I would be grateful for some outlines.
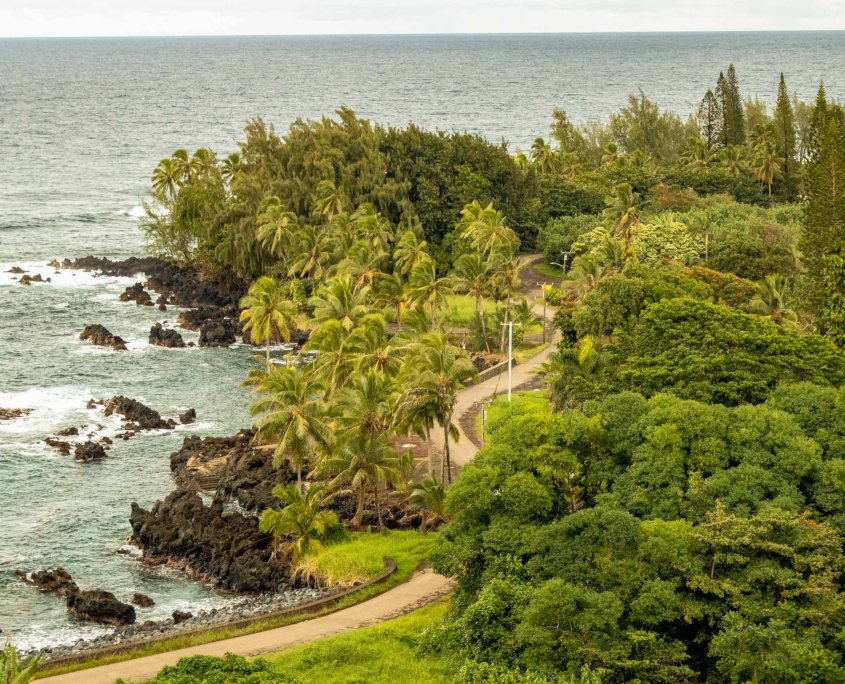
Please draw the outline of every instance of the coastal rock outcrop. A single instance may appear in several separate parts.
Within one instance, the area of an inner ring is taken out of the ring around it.
[[[172,614],[172,617],[175,624],[179,624],[193,618],[193,614],[189,612],[179,610],[175,610]]]
[[[191,408],[184,413],[179,415],[179,422],[182,424],[191,424],[195,422],[197,417],[195,409]]]
[[[6,273],[15,274],[25,274],[26,272],[24,269],[18,266],[13,266],[13,267],[6,271]]]
[[[123,351],[127,349],[125,340],[118,336],[113,335],[108,329],[99,324],[87,325],[80,336],[80,340],[87,341],[99,346],[110,347],[118,351]]]
[[[19,285],[25,286],[29,286],[33,283],[47,283],[51,282],[51,278],[44,279],[39,273],[33,276],[27,274],[22,276],[19,281]]]
[[[4,408],[0,408],[0,421],[11,420],[26,416],[33,412],[33,409],[23,408],[14,408],[10,409]]]
[[[134,607],[117,599],[112,593],[101,590],[86,590],[70,594],[67,598],[67,612],[78,619],[113,625],[122,625],[135,623],[136,615]]]
[[[229,437],[202,437],[195,435],[187,437],[178,451],[171,454],[171,472],[177,484],[186,489],[211,493],[226,502],[237,503],[242,510],[257,515],[265,508],[276,503],[271,491],[278,484],[285,484],[297,479],[287,460],[278,468],[273,467],[273,449],[256,447],[253,443],[254,430],[243,430],[236,435]]]
[[[201,347],[227,347],[236,342],[238,333],[240,333],[240,328],[238,324],[235,320],[228,318],[220,318],[203,323],[199,330],[200,334],[198,344]]]
[[[147,595],[140,593],[135,593],[129,603],[142,608],[146,608],[151,607],[155,605],[155,601]]]
[[[79,587],[68,572],[63,567],[58,567],[53,570],[42,570],[31,574],[29,581],[42,592],[47,593],[55,593],[63,597],[67,597],[78,592]]]
[[[108,400],[105,404],[105,415],[120,414],[125,418],[124,428],[131,431],[162,429],[172,429],[177,424],[171,419],[164,421],[159,413],[136,400],[122,396],[117,396]]]
[[[223,503],[217,499],[209,506],[205,506],[199,494],[177,489],[148,511],[133,503],[130,518],[133,542],[141,548],[145,559],[155,563],[166,563],[183,570],[190,575],[211,580],[220,589],[236,592],[279,591],[289,587],[287,569],[272,556],[270,537],[258,531],[258,520],[235,512],[224,513]]]
[[[134,301],[137,306],[153,306],[153,302],[151,296],[144,288],[143,284],[139,282],[129,287],[120,295],[119,300],[123,302]]]
[[[61,453],[66,455],[70,453],[71,445],[68,441],[60,440],[50,437],[46,437],[44,441],[47,445],[57,449]]]
[[[161,323],[157,323],[150,329],[149,342],[151,345],[170,348],[182,348],[186,346],[182,337],[178,331],[171,329],[164,328]]]
[[[80,443],[75,446],[74,453],[75,460],[87,462],[104,459],[107,455],[105,449],[101,443],[90,441]]]

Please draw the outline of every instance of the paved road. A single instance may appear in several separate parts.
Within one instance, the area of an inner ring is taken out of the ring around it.
[[[283,627],[197,646],[43,679],[37,681],[53,684],[113,684],[118,677],[128,682],[144,681],[151,678],[165,666],[174,664],[181,658],[196,655],[221,656],[228,652],[248,657],[281,650],[317,639],[379,623],[397,617],[436,600],[449,592],[453,586],[453,581],[427,570],[413,574],[408,581],[365,602],[330,614]],[[507,392],[507,373],[461,391],[456,407],[454,421],[460,432],[460,439],[450,447],[452,462],[457,466],[462,466],[472,459],[478,450],[460,426],[460,419],[468,411],[472,410],[476,403]],[[546,360],[555,347],[553,343],[538,355],[512,369],[512,386],[517,387],[534,378],[533,371]],[[443,430],[432,430],[432,442],[437,445],[443,445]],[[535,313],[542,316],[542,307],[535,307]]]

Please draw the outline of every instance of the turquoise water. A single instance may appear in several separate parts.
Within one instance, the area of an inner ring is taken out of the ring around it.
[[[0,630],[13,629],[20,646],[66,642],[101,630],[68,620],[62,601],[11,581],[11,570],[63,566],[84,586],[107,589],[124,598],[139,590],[158,601],[154,609],[140,612],[142,619],[162,617],[175,610],[226,601],[175,573],[149,568],[115,551],[129,535],[128,514],[132,499],[147,507],[170,492],[169,455],[187,434],[229,434],[246,425],[247,394],[237,386],[250,364],[249,348],[169,350],[146,345],[150,325],[178,314],[117,302],[118,294],[134,281],[55,273],[43,265],[50,259],[87,255],[124,257],[141,252],[143,242],[135,224],[150,172],[159,159],[178,147],[211,146],[221,153],[233,150],[246,120],[259,114],[283,131],[294,118],[322,116],[343,105],[381,122],[402,125],[410,120],[429,128],[471,130],[527,148],[536,135],[546,135],[552,108],[562,106],[577,123],[607,115],[639,86],[662,105],[686,115],[729,62],[736,63],[743,91],[773,102],[780,70],[800,97],[811,98],[823,77],[831,96],[845,98],[841,66],[845,51],[845,34],[715,34],[514,36],[0,40],[0,272],[16,264],[54,278],[54,283],[21,288],[4,272],[0,276],[0,407],[29,407],[36,411],[21,421],[0,424]],[[197,408],[198,423],[171,433],[142,435],[117,443],[105,462],[81,464],[43,445],[40,440],[62,427],[105,424],[106,434],[117,426],[85,408],[86,400],[120,393],[139,398],[169,418],[189,407]],[[87,323],[101,323],[130,342],[130,351],[120,354],[88,347],[76,338]]]

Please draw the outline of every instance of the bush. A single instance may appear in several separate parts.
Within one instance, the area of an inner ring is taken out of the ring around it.
[[[167,666],[148,684],[298,684],[297,680],[272,671],[262,658],[251,661],[228,652],[223,658],[200,655],[181,659],[176,666]],[[117,682],[122,684],[122,679]]]

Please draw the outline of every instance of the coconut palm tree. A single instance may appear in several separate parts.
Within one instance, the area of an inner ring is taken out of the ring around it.
[[[334,476],[328,487],[336,488],[348,482],[357,495],[357,503],[356,512],[351,522],[354,527],[360,527],[363,518],[366,494],[368,490],[373,494],[379,525],[383,528],[383,522],[378,493],[379,486],[383,481],[399,485],[401,460],[396,454],[395,447],[388,434],[381,433],[372,437],[360,436],[352,439],[340,440],[330,452],[326,454],[316,471],[318,477]]]
[[[326,233],[309,224],[303,227],[298,233],[298,241],[296,245],[296,256],[289,268],[289,275],[294,275],[316,279],[322,278],[325,272],[325,267],[332,257],[328,237]]]
[[[441,481],[448,480],[451,484],[451,470],[450,439],[457,441],[459,434],[457,429],[452,422],[452,418],[459,390],[463,388],[463,381],[477,378],[477,371],[468,358],[458,354],[456,348],[449,344],[444,334],[439,332],[422,335],[411,351],[406,367],[413,369],[403,384],[404,389],[398,401],[397,411],[402,415],[413,415],[420,407],[432,405],[436,408],[437,421],[444,429],[444,458],[441,465]]]
[[[594,288],[605,274],[603,266],[599,262],[595,255],[591,254],[586,254],[578,257],[574,260],[570,274],[576,284],[579,294],[582,295]]]
[[[380,434],[386,434],[391,431],[393,424],[393,414],[397,393],[397,386],[393,379],[371,367],[368,371],[354,375],[335,396],[335,414],[338,433],[341,439],[372,438]]]
[[[411,230],[406,230],[397,241],[393,254],[396,270],[401,276],[407,276],[415,266],[419,263],[432,260],[426,251],[428,244],[426,241],[418,239],[415,233]]]
[[[402,330],[402,319],[403,313],[408,303],[408,298],[405,288],[405,284],[402,278],[398,273],[394,273],[385,277],[379,281],[378,288],[374,300],[374,305],[386,309],[391,309],[395,311],[396,319],[398,330]]]
[[[259,241],[269,253],[282,259],[283,263],[287,258],[287,250],[292,240],[294,228],[298,225],[297,215],[285,209],[278,197],[273,196],[264,201],[258,215],[258,227],[255,235]]]
[[[699,168],[709,168],[716,157],[712,149],[708,146],[706,141],[697,137],[693,137],[689,139],[687,149],[681,157],[680,161],[688,166]]]
[[[243,163],[240,153],[236,152],[232,152],[222,161],[221,168],[221,172],[224,182],[230,185],[237,174],[238,175],[243,169]]]
[[[320,215],[325,216],[330,223],[334,216],[343,212],[344,204],[344,199],[342,194],[331,180],[322,180],[317,185],[313,197],[314,208]]]
[[[609,362],[607,354],[599,351],[595,345],[592,337],[586,335],[574,346],[553,353],[547,362],[541,364],[537,372],[543,376],[546,382],[551,401],[556,410],[574,407],[577,403],[571,392],[572,381],[577,377],[591,379],[600,373]]]
[[[263,275],[251,285],[246,296],[240,300],[241,313],[239,320],[243,323],[242,332],[249,331],[252,342],[256,344],[266,344],[266,364],[270,368],[270,342],[290,341],[289,322],[296,313],[294,304],[286,299],[275,280]]]
[[[319,290],[317,295],[309,299],[309,304],[314,308],[313,319],[320,323],[332,320],[338,321],[345,331],[351,331],[357,323],[367,312],[366,302],[369,291],[368,286],[356,289],[351,275],[340,275],[330,280]]]
[[[519,240],[514,231],[507,226],[505,218],[502,212],[495,210],[492,203],[483,209],[478,201],[474,199],[472,203],[466,205],[461,212],[462,237],[470,240],[473,247],[477,250],[488,253],[497,250],[513,254],[518,251]]]
[[[372,288],[377,279],[385,276],[383,269],[388,260],[388,255],[380,246],[374,246],[368,242],[358,240],[349,248],[347,257],[330,269],[331,275],[346,274],[353,276],[355,290],[366,286]]]
[[[460,256],[455,262],[452,277],[455,291],[472,296],[475,300],[475,309],[480,318],[485,345],[487,341],[487,335],[484,311],[484,298],[488,293],[492,276],[492,270],[490,266],[490,262],[478,253],[467,253]]]
[[[451,279],[447,277],[437,277],[435,265],[433,261],[417,263],[411,272],[408,291],[410,303],[416,306],[428,306],[432,314],[438,309],[443,307],[447,301],[447,296],[453,292],[453,285]]]
[[[776,324],[794,328],[798,328],[798,315],[790,306],[791,284],[789,280],[780,274],[770,274],[757,284],[758,292],[749,305],[749,311],[771,318]]]
[[[382,216],[371,203],[364,203],[357,208],[350,218],[350,222],[355,231],[356,239],[364,241],[372,247],[380,251],[385,250],[394,238],[393,229],[388,219]]]
[[[744,171],[745,167],[746,149],[744,145],[730,145],[724,148],[721,153],[721,160],[728,172],[732,175],[739,175]]]
[[[609,142],[605,147],[601,159],[601,164],[607,166],[615,164],[620,158],[620,154],[618,148],[618,144],[615,142]]]
[[[542,137],[537,137],[533,143],[529,154],[529,158],[535,165],[542,174],[551,174],[555,172],[557,159],[552,148]]]
[[[341,326],[340,322],[333,320],[322,324],[312,333],[304,349],[317,353],[310,365],[313,374],[321,380],[325,387],[324,398],[328,399],[332,397],[337,389],[343,386],[354,371],[358,361],[356,354],[356,339]]]
[[[273,496],[286,504],[283,508],[268,508],[263,511],[259,524],[259,529],[274,536],[277,546],[282,538],[292,537],[286,548],[294,565],[310,552],[315,552],[322,548],[321,541],[332,528],[338,526],[339,522],[335,511],[321,510],[326,491],[325,485],[317,484],[312,485],[304,492],[292,483],[286,486],[278,485],[273,489]]]
[[[768,187],[768,196],[771,197],[772,193],[772,183],[776,176],[779,175],[781,168],[780,164],[781,160],[777,155],[775,144],[771,141],[759,147],[757,152],[758,158],[757,178]]]
[[[391,338],[388,334],[386,324],[383,316],[379,314],[370,314],[362,318],[359,324],[351,334],[350,342],[357,371],[361,374],[373,369],[387,377],[394,378],[401,369],[403,352],[402,338],[398,336]]]
[[[442,485],[430,476],[414,486],[408,499],[410,509],[420,511],[421,515],[421,523],[420,532],[425,535],[429,527],[434,527],[440,523],[448,521],[445,505],[445,491]]]
[[[193,179],[193,170],[188,153],[186,149],[178,149],[170,156],[177,171],[180,182],[184,185],[190,183]]]
[[[634,231],[640,225],[640,213],[643,206],[638,194],[634,193],[630,184],[625,182],[616,186],[612,193],[605,200],[606,207],[603,216],[610,225],[612,229],[622,239],[627,259],[631,257],[631,243]]]
[[[285,459],[290,462],[297,475],[297,486],[301,488],[301,472],[317,446],[326,444],[331,436],[325,422],[328,407],[319,397],[325,392],[325,386],[318,376],[309,372],[288,357],[286,367],[272,367],[263,378],[259,378],[253,393],[259,396],[250,406],[251,415],[260,416],[255,424],[258,440],[277,443],[274,453],[274,466],[278,468]]]
[[[181,166],[169,157],[165,157],[159,163],[154,170],[151,179],[154,193],[157,199],[164,204],[168,204],[174,201],[182,184],[182,171]]]

